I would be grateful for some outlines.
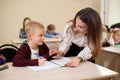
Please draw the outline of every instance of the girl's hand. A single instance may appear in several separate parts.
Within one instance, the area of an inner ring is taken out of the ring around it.
[[[75,67],[79,66],[79,62],[82,61],[82,58],[78,57],[74,58],[72,60],[65,64],[65,66],[71,67]]]
[[[63,53],[61,52],[63,51],[54,50],[50,50],[49,53],[50,56],[54,56],[51,58],[55,58],[56,59],[61,57]]]
[[[44,58],[40,59],[38,59],[38,62],[39,66],[44,65],[46,61],[46,59]]]

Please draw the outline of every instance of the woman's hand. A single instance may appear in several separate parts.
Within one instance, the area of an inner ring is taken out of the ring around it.
[[[77,57],[73,58],[72,60],[65,64],[65,66],[71,67],[75,67],[79,66],[79,62],[83,60],[81,59],[83,58]]]
[[[63,52],[58,50],[50,50],[49,53],[50,56],[54,56],[51,58],[56,58],[54,59],[60,58],[63,54]]]

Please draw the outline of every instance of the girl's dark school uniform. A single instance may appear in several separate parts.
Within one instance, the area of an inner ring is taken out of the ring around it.
[[[13,66],[38,66],[38,59],[31,59],[31,51],[29,45],[26,43],[24,43],[20,48],[19,50],[13,59]],[[45,43],[42,44],[44,45],[39,45],[39,55],[47,59],[47,60],[51,60],[52,58],[53,57],[49,55],[49,49]]]

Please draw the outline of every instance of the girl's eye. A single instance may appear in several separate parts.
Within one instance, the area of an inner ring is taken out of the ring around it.
[[[40,35],[36,35],[34,36],[40,37],[44,37],[44,34],[38,34]]]
[[[45,35],[41,34],[37,36],[42,37]]]

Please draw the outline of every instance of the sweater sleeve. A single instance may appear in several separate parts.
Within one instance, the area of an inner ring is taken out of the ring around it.
[[[16,54],[13,59],[13,66],[20,66],[18,67],[27,66],[38,66],[38,59],[31,59],[31,53],[30,49],[28,45],[25,45],[21,46],[21,47]]]
[[[50,49],[48,47],[44,42],[43,45],[39,46],[39,54],[43,57],[47,59],[48,61],[53,59],[52,56],[49,55],[49,53]]]

